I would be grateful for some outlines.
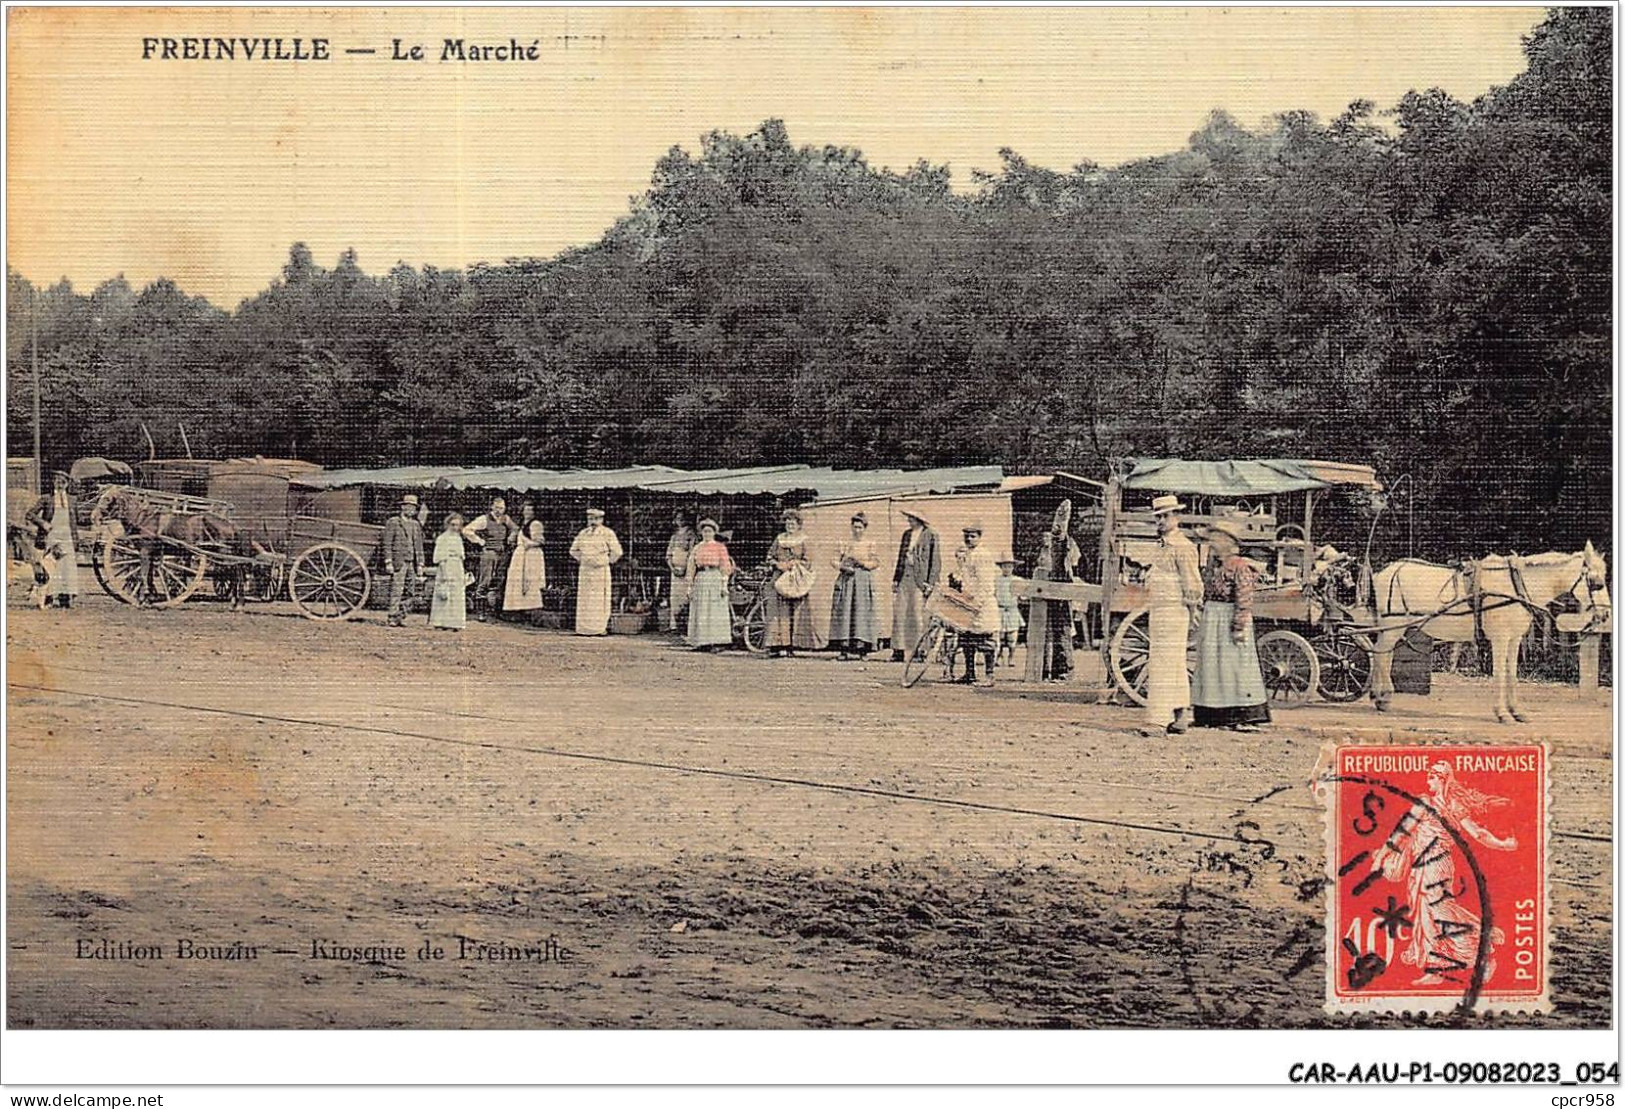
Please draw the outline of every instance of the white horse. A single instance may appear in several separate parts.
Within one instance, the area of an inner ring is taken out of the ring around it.
[[[1408,628],[1417,627],[1433,638],[1456,643],[1474,642],[1479,624],[1492,649],[1496,718],[1502,723],[1527,720],[1517,706],[1518,645],[1531,626],[1534,614],[1560,598],[1574,597],[1591,628],[1604,626],[1612,619],[1606,562],[1588,541],[1583,551],[1570,554],[1551,552],[1526,557],[1490,555],[1461,570],[1408,558],[1389,565],[1376,574],[1374,603],[1380,628],[1373,653],[1371,694],[1378,710],[1387,711],[1393,690],[1391,663],[1394,649]]]

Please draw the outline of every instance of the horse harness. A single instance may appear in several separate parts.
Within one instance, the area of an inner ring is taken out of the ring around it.
[[[1483,588],[1481,560],[1470,560],[1448,567],[1418,559],[1405,559],[1400,562],[1452,570],[1452,598],[1441,607],[1425,613],[1412,609],[1403,591],[1400,574],[1396,573],[1390,581],[1385,610],[1387,614],[1417,617],[1406,625],[1406,630],[1423,627],[1433,619],[1467,614],[1450,610],[1466,604],[1473,615],[1475,638],[1483,638],[1483,615],[1487,612],[1515,605],[1524,607],[1546,635],[1550,635],[1554,622],[1548,609],[1534,602],[1524,581],[1524,559],[1514,554],[1505,559],[1513,593],[1487,591]],[[1585,585],[1589,609],[1596,613],[1595,592],[1599,587],[1588,570],[1583,568],[1575,583],[1558,597],[1573,596],[1578,602],[1580,586]]]

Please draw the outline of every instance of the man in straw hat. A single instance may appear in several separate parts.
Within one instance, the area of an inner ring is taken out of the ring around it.
[[[1144,734],[1184,733],[1191,723],[1191,686],[1186,664],[1186,652],[1190,627],[1200,620],[1203,589],[1197,548],[1181,529],[1178,513],[1186,508],[1175,495],[1160,495],[1153,500],[1152,507],[1160,539],[1146,580],[1150,639],[1147,674]]]
[[[398,516],[388,519],[383,531],[381,547],[386,571],[390,581],[388,624],[397,627],[403,626],[408,599],[411,591],[424,574],[424,532],[419,519],[420,504],[418,495],[405,494],[400,503]]]
[[[926,626],[925,598],[936,588],[941,576],[942,566],[938,536],[917,507],[909,506],[901,510],[908,526],[901,538],[894,566],[894,588],[891,643],[893,662],[904,661],[905,652],[915,648]]]
[[[1206,536],[1212,556],[1204,574],[1204,605],[1200,629],[1197,667],[1191,690],[1194,722],[1199,727],[1225,727],[1242,731],[1255,731],[1270,719],[1254,634],[1252,607],[1257,575],[1252,563],[1240,555],[1243,532],[1239,521],[1221,518],[1211,525]]]
[[[590,507],[586,512],[587,524],[573,540],[569,554],[578,564],[578,573],[575,630],[578,635],[603,635],[607,633],[612,604],[611,565],[622,557],[623,551],[615,531],[604,525],[604,511]]]

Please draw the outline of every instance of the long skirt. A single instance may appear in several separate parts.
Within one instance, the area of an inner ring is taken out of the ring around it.
[[[611,571],[609,565],[597,566],[582,565],[579,569],[575,619],[575,632],[582,635],[607,635],[608,622],[611,611]]]
[[[905,578],[896,585],[893,603],[891,647],[894,652],[907,652],[913,650],[925,630],[928,619],[924,594],[912,580]]]
[[[543,550],[539,547],[527,547],[515,551],[510,560],[503,595],[503,612],[529,611],[541,608],[543,604],[543,590],[545,582],[545,559]]]
[[[1045,655],[1041,672],[1046,679],[1061,680],[1066,678],[1072,673],[1074,666],[1074,625],[1071,604],[1064,602],[1052,602],[1046,605],[1046,626]]]
[[[769,648],[819,649],[824,646],[813,624],[813,610],[808,598],[785,598],[769,583],[764,590],[765,645]]]
[[[732,642],[732,619],[725,576],[719,568],[698,569],[690,584],[685,641],[692,647],[728,645]]]
[[[1232,603],[1209,601],[1205,606],[1201,622],[1197,666],[1191,689],[1195,725],[1205,727],[1221,727],[1269,722],[1270,717],[1256,646],[1254,628],[1250,621],[1241,644],[1234,641],[1231,630],[1235,609]]]
[[[438,564],[430,611],[430,625],[439,628],[462,629],[466,623],[466,597],[467,573],[462,559],[449,559]]]
[[[1187,647],[1189,631],[1189,611],[1177,596],[1170,602],[1154,602],[1149,609],[1149,647],[1145,714],[1146,724],[1154,728],[1164,728],[1173,722],[1176,709],[1190,709],[1192,697],[1190,677],[1187,668]]]
[[[861,643],[872,647],[876,640],[876,617],[872,573],[864,568],[839,573],[834,587],[830,617],[829,640],[834,643]]]

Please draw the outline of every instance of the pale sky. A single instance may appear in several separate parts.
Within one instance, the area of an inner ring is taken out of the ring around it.
[[[292,241],[305,241],[324,267],[354,245],[367,272],[383,273],[398,261],[447,267],[553,253],[595,240],[647,185],[654,162],[674,144],[695,151],[707,130],[749,131],[771,116],[785,119],[793,143],[858,146],[873,165],[903,169],[920,158],[949,165],[961,189],[973,168],[996,169],[1001,146],[1062,171],[1085,158],[1106,165],[1179,149],[1214,107],[1250,126],[1281,110],[1307,109],[1329,119],[1360,97],[1389,108],[1409,89],[1439,86],[1465,101],[1523,69],[1520,37],[1543,18],[1542,8],[1320,8],[846,9],[410,9],[268,10],[10,9],[8,28],[8,265],[42,284],[66,275],[83,292],[121,271],[137,287],[162,275],[226,308],[264,288],[278,273]],[[333,61],[142,61],[145,36],[276,36],[330,39]],[[538,62],[438,62],[443,38],[539,44]],[[428,62],[391,62],[391,39],[424,44]]]

